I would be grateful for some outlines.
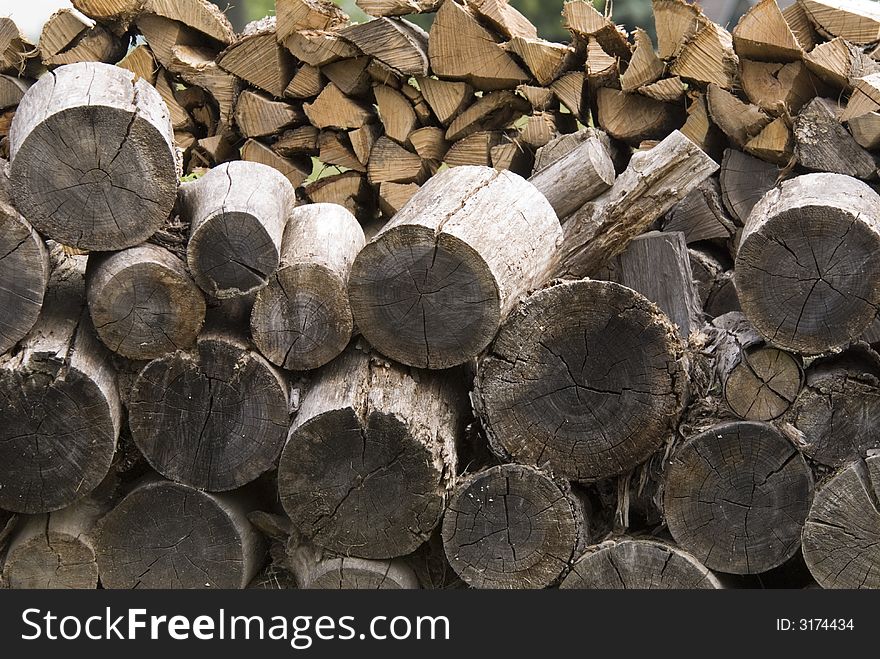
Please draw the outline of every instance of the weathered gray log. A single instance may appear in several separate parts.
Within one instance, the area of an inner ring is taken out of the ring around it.
[[[576,562],[559,587],[565,589],[716,589],[723,588],[716,576],[690,554],[672,545],[651,539],[620,538],[589,547]]]
[[[636,292],[615,283],[587,280],[561,283],[527,297],[506,322],[486,357],[480,361],[473,398],[493,450],[503,457],[534,466],[548,465],[553,473],[578,481],[593,481],[626,472],[642,462],[668,440],[686,401],[687,380],[682,342],[675,328],[658,308]]]
[[[100,63],[81,63],[60,67],[34,84],[21,100],[10,130],[11,182],[17,208],[41,233],[62,243],[87,250],[116,250],[140,244],[164,224],[175,202],[177,187],[176,159],[169,112],[156,89],[126,69]]]
[[[809,170],[841,174],[863,179],[870,179],[875,177],[878,165],[871,154],[857,143],[851,134],[838,120],[838,104],[834,100],[822,98],[813,98],[800,112],[794,120],[795,153],[799,165]]]
[[[716,373],[723,387],[724,399],[730,409],[740,418],[753,421],[770,421],[783,415],[796,399],[803,383],[804,378],[800,357],[768,345],[752,326],[741,312],[730,312],[713,320],[713,326],[719,330],[713,349]]]
[[[184,185],[181,189],[181,204],[184,216],[192,223],[186,261],[197,284],[209,295],[220,299],[250,294],[265,286],[279,265],[282,238],[288,215],[296,203],[294,190],[290,182],[276,169],[256,162],[235,161],[218,166],[196,181]]]
[[[375,363],[372,357],[353,346],[317,374],[310,388],[306,391],[278,467],[279,498],[297,530],[310,542],[343,555],[382,560],[407,554],[424,542],[439,523],[456,469],[456,443],[463,430],[466,401],[455,373],[413,372],[392,364]]]
[[[49,278],[50,268],[48,252],[41,238],[26,220],[12,207],[0,201],[0,310],[0,354],[8,351],[31,330],[39,316]]]
[[[503,319],[521,297],[545,281],[555,261],[562,231],[551,205],[535,187],[513,173],[481,167],[454,167],[433,177],[362,250],[354,262],[349,283],[349,295],[356,325],[378,351],[406,365],[439,369],[461,364],[481,353],[496,334]]]
[[[364,233],[355,217],[343,207],[335,204],[312,204],[292,210],[281,246],[281,267],[270,280],[269,285],[258,292],[250,321],[251,333],[258,348],[269,361],[288,370],[309,370],[323,366],[339,355],[350,342],[353,331],[353,321],[348,295],[348,281],[353,261],[365,243]]]
[[[87,271],[86,287],[89,310],[98,335],[107,347],[124,357],[134,360],[147,360],[157,358],[179,349],[192,348],[204,322],[206,306],[203,294],[190,277],[183,262],[166,249],[151,243],[110,254],[92,254]]]
[[[670,532],[677,543],[711,569],[734,574],[758,574],[779,566],[794,555],[800,546],[800,536],[813,494],[813,478],[805,460],[790,442],[769,424],[739,421],[719,424],[690,438],[677,450],[666,468],[663,495],[664,514]]]
[[[734,149],[727,149],[724,153],[719,175],[719,179],[724,205],[741,226],[745,223],[755,204],[770,190],[775,186],[782,170],[775,165],[761,160]]]
[[[736,288],[743,311],[762,336],[779,347],[808,354],[819,354],[855,339],[872,323],[880,298],[880,196],[864,183],[840,174],[808,174],[784,182],[763,197],[753,209],[744,229],[735,264]]]
[[[133,439],[150,464],[160,473],[171,480],[208,491],[227,491],[243,486],[273,467],[286,438],[289,425],[289,407],[286,381],[282,375],[242,341],[227,334],[208,332],[199,337],[195,352],[178,351],[146,365],[134,384],[129,405],[129,423]]]
[[[688,244],[706,240],[728,240],[734,235],[736,227],[723,205],[720,185],[718,179],[713,177],[706,180],[690,193],[669,212],[663,222],[662,227],[663,232],[682,231]]]
[[[187,486],[156,479],[150,479],[139,484],[102,520],[97,542],[97,562],[103,588],[112,589],[124,588],[235,589],[245,588],[263,565],[265,557],[265,547],[261,536],[245,517],[249,507],[241,494],[209,494]]]
[[[65,257],[58,248],[53,258],[55,262],[41,315],[31,332],[24,338],[15,352],[0,358],[0,462],[3,466],[3,485],[0,489],[0,507],[16,512],[41,513],[61,509],[86,495],[104,479],[110,467],[122,421],[122,412],[116,385],[116,375],[107,351],[97,338],[85,308],[84,281],[85,257]]]
[[[556,482],[548,475],[532,467],[517,465],[502,465],[465,475],[458,479],[444,518],[443,527],[444,548],[451,566],[467,584],[480,588],[543,588],[557,581],[586,541],[586,523],[582,504],[572,494],[567,484]]]
[[[821,485],[810,509],[803,532],[803,551],[805,562],[816,581],[824,588],[880,588],[880,572],[876,569],[880,561],[880,502],[877,497],[880,490],[880,456],[874,456],[851,464]]]

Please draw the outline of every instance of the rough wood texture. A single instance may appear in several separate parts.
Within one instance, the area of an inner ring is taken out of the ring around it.
[[[80,62],[101,62],[114,63],[125,55],[129,41],[120,39],[102,26],[75,9],[65,9],[60,10],[51,16],[44,25],[39,42],[40,55],[43,63],[47,66],[55,66]]]
[[[820,33],[830,37],[841,37],[855,44],[868,44],[880,40],[880,9],[867,0],[797,0],[799,4]]]
[[[709,114],[715,124],[728,136],[735,146],[743,147],[751,139],[756,136],[771,122],[771,118],[757,106],[742,101],[731,93],[716,85],[709,85],[706,97]]]
[[[572,495],[568,484],[561,484],[535,468],[518,465],[502,465],[462,476],[457,481],[444,518],[442,532],[445,552],[452,567],[467,584],[479,588],[542,588],[556,582],[583,544],[586,525],[582,504]]]
[[[284,102],[274,101],[266,96],[250,91],[245,91],[239,96],[235,106],[235,121],[244,137],[262,137],[275,135],[287,127],[305,122],[305,116],[292,105]]]
[[[661,139],[683,123],[683,115],[681,107],[658,101],[639,94],[630,94],[607,87],[603,87],[598,90],[597,98],[599,123],[608,134],[635,147],[644,140]]]
[[[686,80],[704,84],[714,84],[725,89],[731,89],[735,87],[738,79],[737,70],[738,59],[733,49],[732,37],[727,31],[714,23],[708,22],[684,46],[669,69],[670,73]]]
[[[311,161],[293,158],[288,158],[280,156],[267,146],[255,140],[248,140],[241,148],[241,157],[243,161],[258,163],[273,168],[282,174],[294,188],[299,187],[308,177],[311,172]]]
[[[734,46],[738,57],[759,60],[768,60],[778,62],[798,61],[803,55],[802,47],[786,21],[778,5],[776,0],[761,0],[742,16],[732,32]]]
[[[126,588],[239,589],[246,587],[262,566],[265,552],[263,539],[246,518],[248,508],[238,495],[209,494],[180,484],[156,480],[149,480],[138,485],[103,519],[97,543],[97,561],[103,587],[110,589]]]
[[[456,468],[456,443],[461,435],[465,402],[452,373],[413,373],[392,364],[373,363],[372,357],[353,346],[335,361],[319,372],[304,396],[279,465],[278,483],[280,499],[296,528],[313,543],[344,555],[381,560],[409,553],[425,541],[440,521]]]
[[[477,99],[474,104],[457,116],[451,123],[446,133],[446,139],[452,142],[458,141],[476,132],[487,131],[502,129],[512,124],[529,110],[528,103],[511,91],[499,91],[485,94],[482,98]]]
[[[83,63],[61,67],[34,84],[22,100],[10,131],[11,181],[18,208],[39,231],[59,242],[84,249],[111,250],[137,245],[151,235],[166,221],[175,201],[177,183],[172,131],[167,108],[154,88],[127,70],[99,63]]]
[[[736,285],[743,311],[761,334],[779,347],[808,354],[819,354],[857,338],[873,321],[880,298],[880,290],[871,283],[880,275],[880,196],[865,184],[846,176],[825,173],[804,175],[784,182],[763,197],[753,209],[745,226],[736,259]]]
[[[342,556],[321,549],[299,541],[295,532],[287,546],[287,563],[300,589],[340,590],[419,589],[419,580],[410,566],[404,560],[374,560]]]
[[[835,87],[849,91],[857,84],[859,78],[875,73],[880,72],[880,66],[859,48],[843,39],[836,38],[830,41],[820,44],[804,56],[804,61],[808,69],[824,82]]]
[[[359,50],[400,74],[406,76],[426,76],[429,70],[428,51],[428,34],[410,21],[385,18],[380,18],[376,20],[350,26],[340,32],[341,36],[355,45]]]
[[[444,125],[449,125],[453,119],[461,113],[474,99],[473,89],[469,84],[462,82],[453,82],[431,78],[416,78],[417,82],[427,102],[440,122]]]
[[[269,285],[257,294],[250,322],[252,336],[261,353],[275,364],[288,370],[301,371],[322,367],[341,354],[350,341],[354,327],[348,296],[348,280],[354,259],[365,244],[364,233],[354,216],[341,206],[333,204],[314,204],[293,209],[282,242],[280,268],[271,279]]]
[[[345,26],[350,18],[330,0],[277,0],[275,4],[278,41],[282,42],[293,33],[302,30],[331,30]]]
[[[528,291],[544,282],[553,265],[562,232],[556,214],[539,190],[515,174],[483,168],[462,167],[448,170],[432,178],[359,254],[352,269],[349,291],[355,322],[367,340],[381,352],[402,363],[425,368],[446,368],[466,362],[480,353],[494,337],[503,318]],[[485,217],[494,217],[494,226],[485,224]]]
[[[546,465],[555,473],[577,481],[593,481],[626,472],[645,460],[668,439],[685,402],[687,379],[683,363],[683,348],[677,331],[657,308],[640,294],[615,283],[586,280],[558,284],[533,294],[519,306],[504,325],[486,357],[480,361],[473,399],[495,453],[527,464]]]
[[[824,588],[879,588],[880,584],[876,569],[880,556],[880,514],[878,510],[878,490],[880,486],[880,455],[852,463],[835,476],[821,485],[810,509],[803,532],[803,553],[806,564],[816,581]]]
[[[690,554],[670,544],[649,539],[620,538],[589,547],[574,564],[571,571],[561,583],[560,588],[570,589],[717,589],[722,587],[716,576]]]
[[[856,142],[858,144],[866,149],[873,150],[880,148],[880,113],[874,112],[870,112],[858,117],[851,118],[847,123],[849,130]]]
[[[719,175],[719,181],[722,193],[722,199],[726,208],[741,225],[746,222],[755,204],[776,185],[781,173],[778,167],[755,158],[735,149],[727,149],[724,153]]]
[[[770,425],[741,421],[720,424],[690,438],[677,450],[665,472],[663,499],[664,514],[670,531],[676,542],[711,569],[734,574],[759,574],[780,565],[796,553],[800,545],[800,535],[812,500],[813,480],[807,464],[789,441]]]
[[[195,281],[205,292],[214,297],[225,298],[246,295],[262,288],[277,269],[280,261],[281,240],[289,211],[295,206],[295,194],[290,182],[275,169],[258,163],[233,162],[219,166],[198,180],[181,187],[181,204],[183,213],[192,224],[187,250],[187,262]]]
[[[680,0],[652,0],[652,6],[657,28],[659,55],[663,60],[668,60],[678,55],[685,44],[691,40],[697,32],[706,26],[709,22],[698,5],[689,4]]]
[[[682,231],[688,244],[708,240],[727,240],[734,235],[736,227],[723,205],[719,181],[715,178],[709,178],[688,195],[670,211],[663,222],[662,227],[664,232]]]
[[[797,116],[794,123],[794,133],[796,141],[796,154],[799,165],[809,170],[843,174],[863,179],[870,179],[876,175],[877,165],[872,155],[859,145],[853,137],[837,119],[838,104],[831,99],[815,98],[806,105]]]
[[[295,63],[289,51],[277,42],[274,24],[270,23],[251,32],[246,31],[225,51],[217,58],[217,64],[223,69],[243,79],[249,83],[277,97],[282,97],[292,79],[295,69]]]

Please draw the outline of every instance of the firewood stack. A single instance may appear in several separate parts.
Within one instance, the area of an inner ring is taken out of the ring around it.
[[[0,217],[5,230],[0,260],[0,584],[9,587],[593,588],[880,587],[880,354],[880,205],[876,153],[880,146],[880,9],[859,0],[802,0],[784,9],[762,0],[729,32],[681,0],[654,0],[656,41],[643,29],[629,34],[584,0],[567,2],[562,15],[571,43],[550,43],[505,0],[358,0],[373,20],[359,25],[326,0],[277,0],[276,12],[240,33],[206,0],[76,0],[48,21],[37,45],[0,17]],[[404,18],[420,12],[435,15],[429,33]]]

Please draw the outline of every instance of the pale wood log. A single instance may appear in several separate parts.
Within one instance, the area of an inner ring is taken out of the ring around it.
[[[329,83],[312,103],[305,103],[303,108],[312,125],[318,128],[357,129],[372,121],[375,116],[374,110],[364,103],[348,97],[333,83]]]
[[[444,163],[450,167],[469,166],[492,166],[492,149],[507,142],[506,135],[498,131],[483,131],[471,135],[452,145],[447,152]]]
[[[284,96],[296,99],[310,99],[318,96],[323,89],[325,84],[324,79],[319,68],[304,63],[297,71],[291,79],[290,83],[284,91]]]
[[[480,17],[494,30],[507,39],[512,39],[517,37],[529,39],[537,38],[537,29],[530,21],[506,0],[473,0],[469,4]]]
[[[352,43],[362,52],[402,75],[409,76],[426,76],[429,70],[428,51],[428,34],[418,26],[408,21],[399,19],[380,18],[369,22],[349,26],[340,32],[341,36]]]
[[[349,21],[349,17],[335,4],[327,0],[276,0],[275,7],[278,41],[283,43],[291,34],[304,30],[332,30],[345,27]]]
[[[678,56],[683,48],[698,32],[706,27],[710,22],[698,5],[685,2],[681,0],[652,0],[652,6],[657,31],[659,55],[662,60],[669,60]]]
[[[664,73],[665,65],[655,52],[650,36],[643,30],[638,27],[635,32],[635,47],[632,57],[626,70],[620,78],[620,84],[623,91],[631,92],[657,81]]]
[[[377,85],[373,88],[380,119],[385,129],[385,134],[391,139],[401,144],[406,144],[411,134],[418,126],[418,120],[412,105],[402,93],[392,88],[381,85]]]
[[[518,56],[524,63],[537,82],[542,85],[549,85],[561,75],[570,64],[574,54],[573,48],[565,45],[549,42],[541,39],[516,36],[507,44],[506,48]]]
[[[733,42],[737,55],[741,58],[764,61],[783,62],[797,62],[805,55],[802,47],[783,15],[776,0],[761,0],[742,16],[732,32]]]
[[[321,72],[347,96],[361,97],[367,95],[372,87],[372,78],[367,70],[372,60],[368,57],[357,57],[352,59],[340,60],[322,67]]]
[[[101,62],[114,63],[124,56],[128,47],[128,40],[121,39],[77,10],[65,8],[60,10],[51,16],[44,25],[38,45],[42,61],[47,67],[82,62]]]
[[[863,45],[872,43],[880,40],[880,9],[871,2],[864,0],[798,0],[798,4],[802,7],[809,19],[820,33],[828,37],[841,37],[853,43]]]
[[[597,11],[591,2],[583,0],[574,0],[563,5],[563,25],[568,30],[578,39],[585,41],[592,38],[596,40],[606,52],[613,56],[628,61],[631,55],[631,48],[624,29],[615,25],[611,20]]]
[[[262,164],[273,168],[281,173],[295,188],[300,186],[308,177],[312,173],[311,160],[306,160],[283,157],[277,154],[269,147],[255,140],[247,140],[241,148],[241,160]]]
[[[804,61],[807,67],[819,78],[828,84],[847,91],[851,90],[859,78],[875,73],[880,72],[880,65],[856,46],[839,37],[830,41],[820,44],[804,56]]]
[[[745,103],[728,91],[714,84],[710,84],[706,95],[708,111],[713,121],[731,140],[735,145],[741,148],[749,141],[756,136],[771,122],[771,118],[765,112],[755,105]]]
[[[663,103],[639,94],[632,94],[605,87],[598,89],[597,101],[599,125],[610,135],[631,145],[636,146],[644,140],[661,139],[673,129],[680,126],[684,120],[682,108],[673,104]]]
[[[282,97],[291,81],[295,71],[295,63],[287,49],[278,44],[276,36],[274,19],[251,25],[218,57],[217,62],[220,68],[277,97]]]
[[[415,78],[423,94],[426,101],[437,118],[443,125],[447,126],[475,100],[473,89],[469,84],[462,82],[453,82],[431,78]]]
[[[733,49],[732,37],[727,31],[714,23],[709,22],[696,33],[691,40],[687,42],[670,67],[670,72],[686,80],[706,84],[714,84],[724,89],[732,89],[736,87],[738,79],[737,70],[738,59]]]
[[[305,115],[293,105],[282,101],[275,101],[271,98],[263,94],[248,90],[241,93],[235,105],[235,121],[242,135],[248,138],[272,136],[281,132],[286,128],[307,122]]]
[[[813,77],[805,64],[799,61],[785,64],[740,59],[740,68],[742,88],[749,100],[763,110],[777,116],[786,112],[794,115],[809,101],[816,96],[821,96],[827,91],[824,85]]]

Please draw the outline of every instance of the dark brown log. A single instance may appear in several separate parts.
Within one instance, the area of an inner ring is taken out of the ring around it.
[[[319,373],[305,394],[279,464],[278,481],[280,499],[296,528],[313,543],[349,557],[384,559],[407,554],[424,542],[440,521],[456,469],[456,444],[462,433],[466,403],[455,373],[410,373],[398,365],[376,363],[371,356],[353,346]]]
[[[796,553],[800,545],[800,535],[812,500],[813,480],[807,464],[791,443],[771,425],[743,421],[719,424],[704,432],[691,437],[677,450],[666,469],[663,496],[664,513],[670,532],[678,544],[711,569],[734,574],[758,574],[779,566]]]
[[[561,283],[535,293],[521,303],[501,329],[487,356],[480,361],[473,399],[493,449],[498,455],[531,465],[549,465],[552,472],[577,481],[593,481],[626,472],[645,460],[669,438],[685,402],[687,383],[682,342],[676,330],[656,306],[636,292],[614,283],[587,280]]]
[[[225,298],[247,295],[264,287],[279,265],[281,241],[288,214],[295,204],[295,192],[289,181],[274,168],[256,163],[234,162],[221,165],[196,181],[181,187],[181,203],[183,214],[192,223],[187,252],[188,266],[196,282],[205,292],[214,297]]]
[[[142,243],[166,221],[175,201],[177,182],[172,132],[167,109],[154,88],[125,69],[98,63],[83,63],[61,67],[32,86],[20,104],[10,134],[11,180],[17,207],[40,232],[63,243],[84,249],[107,250],[120,249]]]
[[[819,354],[857,338],[873,321],[880,298],[880,289],[874,283],[880,272],[880,196],[864,183],[842,174],[807,174],[784,182],[763,197],[753,209],[744,229],[736,260],[736,286],[743,311],[759,332],[778,347],[808,354]]]
[[[250,321],[251,333],[255,343],[268,360],[288,370],[309,370],[323,366],[341,354],[350,341],[353,333],[353,322],[348,296],[348,280],[353,261],[365,243],[364,234],[356,218],[342,206],[331,204],[314,204],[294,209],[291,213],[281,246],[281,266],[271,279],[267,287],[258,292]]]
[[[133,439],[150,464],[166,478],[203,490],[226,491],[243,486],[273,467],[285,440],[289,424],[289,406],[285,378],[243,342],[227,335],[208,332],[200,336],[195,352],[180,351],[149,363],[141,372],[133,387],[129,404],[129,423]]]
[[[717,589],[722,587],[716,576],[690,554],[669,544],[651,539],[623,538],[604,542],[588,548],[573,566],[571,571],[559,587],[564,589]]]
[[[797,116],[794,123],[794,133],[796,141],[796,154],[799,165],[809,170],[843,174],[863,179],[870,179],[876,175],[877,165],[870,153],[860,146],[852,136],[837,119],[838,111],[837,102],[830,99],[815,98],[806,105]]]
[[[687,244],[707,240],[729,240],[735,233],[735,224],[724,208],[719,180],[713,177],[706,180],[673,208],[663,221],[662,227],[664,232],[680,231],[684,233]]]
[[[263,565],[265,554],[263,539],[246,518],[248,507],[239,494],[209,494],[187,486],[151,478],[138,485],[103,519],[97,543],[97,560],[102,586],[107,589],[160,588],[193,589],[197,588],[228,589],[244,589]]]
[[[740,225],[744,224],[756,203],[771,189],[775,186],[782,173],[777,166],[762,161],[734,149],[727,149],[724,153],[719,178],[724,205]]]
[[[502,465],[462,476],[457,481],[443,521],[443,544],[449,563],[466,583],[476,588],[543,588],[557,581],[585,542],[586,522],[582,505],[572,494],[567,484],[558,482],[535,468],[517,465]]]

